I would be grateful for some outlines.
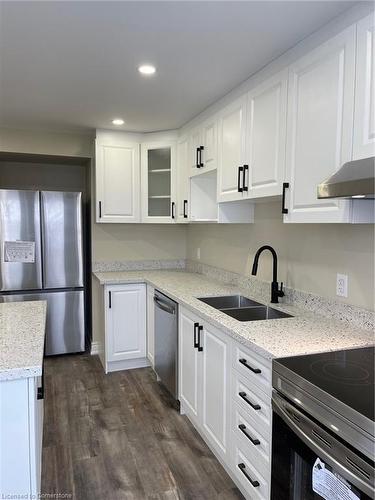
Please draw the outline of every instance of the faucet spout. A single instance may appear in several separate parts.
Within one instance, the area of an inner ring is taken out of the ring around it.
[[[278,303],[278,298],[284,296],[283,287],[283,282],[279,291],[279,285],[278,287],[277,276],[277,256],[276,252],[272,247],[268,245],[264,245],[258,249],[254,257],[252,269],[252,276],[257,274],[259,258],[261,254],[265,249],[271,252],[273,259],[273,278],[271,286],[271,303]]]

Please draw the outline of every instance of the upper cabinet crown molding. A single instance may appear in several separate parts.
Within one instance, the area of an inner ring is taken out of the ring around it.
[[[353,159],[358,159],[370,157],[375,155],[375,14],[373,13],[360,21],[357,26],[357,57],[356,80],[356,93],[355,102],[354,125]]]

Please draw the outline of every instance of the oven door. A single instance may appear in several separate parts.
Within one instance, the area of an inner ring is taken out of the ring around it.
[[[342,441],[338,439],[324,429],[316,422],[282,397],[275,391],[272,398],[273,413],[271,500],[372,500],[374,496],[374,463],[362,455],[360,456]]]

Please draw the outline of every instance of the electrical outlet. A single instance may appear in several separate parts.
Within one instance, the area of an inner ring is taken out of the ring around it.
[[[338,296],[347,298],[348,296],[348,276],[344,274],[341,274],[337,273],[336,288],[336,295]]]
[[[200,246],[199,248],[198,246],[197,251],[197,259],[200,260],[201,256]]]

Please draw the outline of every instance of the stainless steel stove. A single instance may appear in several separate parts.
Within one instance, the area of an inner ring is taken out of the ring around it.
[[[279,500],[300,498],[305,500],[318,499],[352,500],[374,498],[374,347],[363,348],[278,359],[273,361],[273,410],[272,497]]]

